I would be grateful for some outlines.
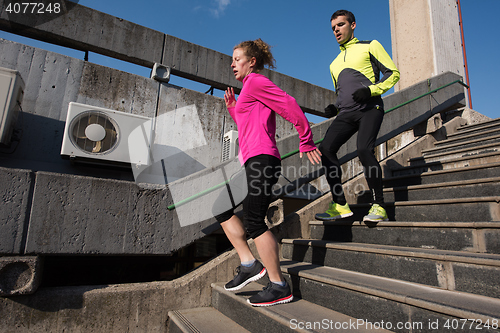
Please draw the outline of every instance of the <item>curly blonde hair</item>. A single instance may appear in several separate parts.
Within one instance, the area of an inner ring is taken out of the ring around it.
[[[240,43],[233,48],[233,50],[239,48],[243,49],[245,55],[250,59],[255,56],[256,62],[255,69],[258,71],[262,70],[266,66],[271,69],[276,68],[275,64],[275,60],[270,50],[271,46],[262,40],[263,39],[257,38],[259,39],[246,41]]]

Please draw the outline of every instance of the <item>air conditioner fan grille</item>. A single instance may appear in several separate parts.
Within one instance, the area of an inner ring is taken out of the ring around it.
[[[83,151],[90,154],[105,154],[111,152],[117,145],[119,137],[119,130],[116,122],[103,112],[93,111],[86,111],[82,113],[71,122],[70,132],[70,136],[72,143]],[[91,124],[93,128],[98,127],[104,132],[103,138],[96,141],[88,137],[86,130],[88,130]]]

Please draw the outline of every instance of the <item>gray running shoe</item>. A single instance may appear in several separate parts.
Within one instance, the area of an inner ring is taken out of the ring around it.
[[[293,296],[291,292],[290,287],[287,282],[285,286],[281,286],[270,281],[267,286],[263,288],[263,290],[257,294],[250,297],[247,301],[249,303],[253,306],[269,306],[277,304],[281,304],[290,302],[293,300]]]
[[[242,266],[238,266],[236,269],[237,275],[229,282],[224,286],[225,290],[232,291],[238,290],[242,288],[252,281],[256,281],[263,277],[267,273],[266,269],[257,259],[252,266],[248,267]]]

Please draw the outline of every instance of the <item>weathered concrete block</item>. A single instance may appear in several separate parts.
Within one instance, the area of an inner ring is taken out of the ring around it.
[[[38,257],[24,256],[20,256],[18,257],[0,257],[0,296],[5,296],[22,295],[34,293],[38,287],[41,279],[42,259]]]
[[[500,286],[497,284],[500,277],[500,269],[497,267],[476,265],[461,263],[455,263],[453,266],[453,272],[455,276],[455,282],[456,290],[497,298],[500,298]]]
[[[122,181],[53,173],[39,172],[36,178],[32,209],[34,213],[31,217],[25,253],[53,254],[167,254],[189,244],[205,235],[204,229],[213,224],[213,220],[202,221],[185,227],[180,226],[175,212],[170,212],[166,207],[173,203],[168,188],[158,189],[142,189],[133,182]]]
[[[157,81],[147,78],[120,71],[110,68],[86,62],[82,62],[82,67],[81,81],[79,84],[78,96],[74,101],[81,103],[144,116],[149,117],[156,116],[159,85]]]
[[[485,242],[484,246],[489,254],[490,253],[495,253],[500,254],[500,244],[498,240],[500,236],[500,230],[494,229],[488,229],[484,230],[484,242]]]
[[[22,254],[24,249],[25,233],[27,225],[31,200],[33,181],[33,173],[27,170],[0,168],[0,195],[1,199],[0,212],[0,254],[5,254],[9,255],[16,254]]]

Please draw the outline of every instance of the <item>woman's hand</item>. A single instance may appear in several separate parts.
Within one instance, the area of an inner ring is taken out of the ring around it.
[[[234,91],[235,90],[231,87],[232,88],[227,88],[224,94],[224,98],[226,105],[227,108],[235,106],[236,102]]]
[[[316,147],[316,149],[305,153],[312,164],[319,164],[321,161],[321,152]],[[300,158],[304,157],[303,156],[303,154],[301,151],[300,153]]]

